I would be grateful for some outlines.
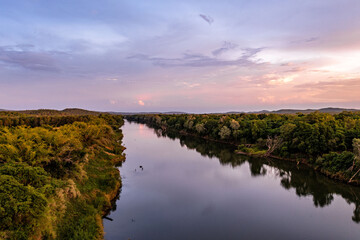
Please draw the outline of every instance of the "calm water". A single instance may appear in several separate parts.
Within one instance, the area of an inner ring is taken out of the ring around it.
[[[123,128],[127,159],[120,169],[123,181],[122,191],[115,210],[108,216],[112,221],[104,219],[105,239],[134,240],[145,240],[226,239],[360,239],[360,188],[337,183],[303,166],[298,167],[293,163],[250,158],[234,154],[229,146],[189,137],[164,136],[144,125],[127,122]]]

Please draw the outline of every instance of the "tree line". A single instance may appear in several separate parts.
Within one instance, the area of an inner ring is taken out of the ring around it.
[[[240,152],[248,154],[267,156],[275,156],[304,162],[335,178],[356,182],[360,181],[356,172],[360,169],[360,140],[360,112],[344,112],[337,114],[332,114],[315,112],[307,114],[225,114],[174,114],[132,115],[126,116],[127,120],[145,123],[165,131],[176,131],[209,139],[236,144]]]

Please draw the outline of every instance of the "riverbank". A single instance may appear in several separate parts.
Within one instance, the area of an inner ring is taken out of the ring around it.
[[[0,168],[0,201],[2,208],[0,212],[0,239],[103,239],[104,234],[102,218],[112,207],[121,187],[121,180],[119,171],[117,167],[125,161],[124,148],[122,144],[123,135],[120,128],[124,123],[121,116],[104,115],[75,117],[71,116],[28,116],[21,115],[22,123],[11,117],[2,117],[4,124],[11,124],[12,127],[1,127],[0,147],[1,149],[0,160],[3,164]]]
[[[264,114],[202,115],[189,114],[177,115],[141,115],[125,116],[128,120],[147,124],[162,131],[174,131],[180,134],[194,136],[209,140],[238,146],[237,154],[259,157],[270,157],[276,159],[296,162],[298,164],[302,163],[322,173],[330,178],[354,185],[360,185],[358,170],[360,166],[358,147],[359,141],[355,138],[360,138],[360,127],[355,123],[360,123],[360,115],[356,113],[343,113],[336,115],[314,113],[306,115],[286,115]]]
[[[122,184],[120,175],[120,171],[116,168],[126,160],[124,155],[115,154],[107,148],[102,148],[94,154],[93,159],[89,161],[85,169],[87,180],[83,181],[76,181],[81,197],[70,201],[68,206],[69,210],[58,227],[58,237],[61,239],[103,239],[104,235],[103,222],[102,218],[108,214],[113,207],[113,205],[119,194]],[[124,149],[122,147],[121,153]]]
[[[334,180],[339,181],[343,183],[352,185],[356,186],[360,186],[360,180],[358,179],[354,179],[356,180],[349,181],[351,178],[351,176],[346,176],[340,173],[332,173],[330,172],[315,166],[310,163],[304,158],[287,158],[270,154],[266,154],[266,150],[260,150],[258,154],[255,150],[254,153],[245,152],[240,150],[235,150],[235,153],[238,154],[247,156],[252,157],[265,158],[269,158],[283,161],[287,161],[296,163],[297,165],[302,164],[303,164],[309,167]],[[200,138],[209,141],[211,141],[224,144],[228,144],[234,146],[239,146],[239,143],[227,141],[224,141],[213,139],[207,136],[199,136],[195,134],[189,133],[185,131],[181,130],[182,131],[177,131],[172,129],[171,131],[173,131],[179,134],[189,136]],[[163,127],[161,131],[164,131]]]
[[[354,180],[350,182],[350,178],[343,175],[339,173],[335,174],[325,170],[321,169],[318,168],[309,163],[306,159],[298,159],[292,158],[294,159],[281,157],[279,156],[262,154],[251,153],[247,153],[236,149],[235,153],[238,154],[247,156],[252,157],[267,158],[279,160],[283,161],[287,161],[296,163],[297,165],[302,164],[303,164],[317,171],[331,179],[342,182],[343,183],[352,185],[356,186],[360,186],[360,181],[358,180]]]

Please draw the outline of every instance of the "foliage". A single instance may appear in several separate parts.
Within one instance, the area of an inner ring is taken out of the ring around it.
[[[344,172],[346,172],[353,164],[354,154],[351,152],[345,151],[341,153],[332,152],[328,154],[325,154],[317,159],[315,164],[323,169],[324,169],[333,173]]]
[[[25,185],[17,181],[15,177],[7,175],[0,175],[0,222],[1,230],[15,230],[19,228],[24,228],[28,225],[34,224],[34,221],[40,217],[41,217],[44,212],[47,202],[45,195],[35,188],[30,185]]]
[[[356,160],[360,162],[360,139],[353,139],[353,145],[355,157]]]
[[[78,237],[72,239],[95,239],[102,235],[101,216],[107,208],[111,205],[110,201],[116,194],[120,186],[120,174],[115,166],[125,159],[122,153],[124,149],[121,144],[122,134],[119,128],[124,124],[121,116],[102,114],[95,116],[47,116],[35,117],[22,114],[9,114],[1,117],[0,136],[0,235],[10,239],[30,239],[34,237],[69,239],[69,235],[63,234],[64,226],[68,226],[66,233]],[[81,202],[82,209],[78,208]],[[74,209],[78,209],[76,213]]]
[[[221,138],[222,139],[228,139],[226,138],[230,137],[231,133],[231,131],[227,126],[223,126],[220,130],[219,135]]]
[[[175,130],[188,134],[215,140],[227,142],[240,145],[243,144],[241,148],[246,152],[257,153],[264,151],[269,155],[274,155],[287,158],[302,159],[307,159],[309,164],[312,164],[318,168],[335,173],[340,170],[344,175],[354,174],[355,166],[347,172],[345,172],[349,168],[348,163],[354,160],[354,152],[355,156],[359,156],[359,150],[360,143],[353,139],[360,138],[360,112],[344,112],[337,114],[333,114],[314,112],[307,114],[202,114],[180,114],[174,115],[166,114],[130,115],[125,117],[129,120],[146,123],[153,127],[158,128],[165,126],[168,131]],[[245,147],[250,144],[252,147]]]

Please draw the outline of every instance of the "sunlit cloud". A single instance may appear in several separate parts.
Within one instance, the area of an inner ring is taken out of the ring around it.
[[[274,103],[275,101],[275,97],[273,96],[266,96],[262,97],[258,97],[259,100],[263,103]]]
[[[112,81],[118,81],[120,79],[116,78],[108,78],[105,80]]]
[[[144,101],[140,100],[138,100],[138,105],[143,106],[145,105]]]
[[[176,85],[182,86],[186,86],[184,87],[191,88],[198,87],[201,85],[198,83],[192,83],[186,82],[182,82]]]
[[[299,76],[299,75],[296,74],[292,75],[284,76],[280,76],[276,74],[269,74],[265,75],[265,78],[268,79],[268,84],[273,85],[281,85],[286,84],[290,82],[295,81],[293,80]]]

